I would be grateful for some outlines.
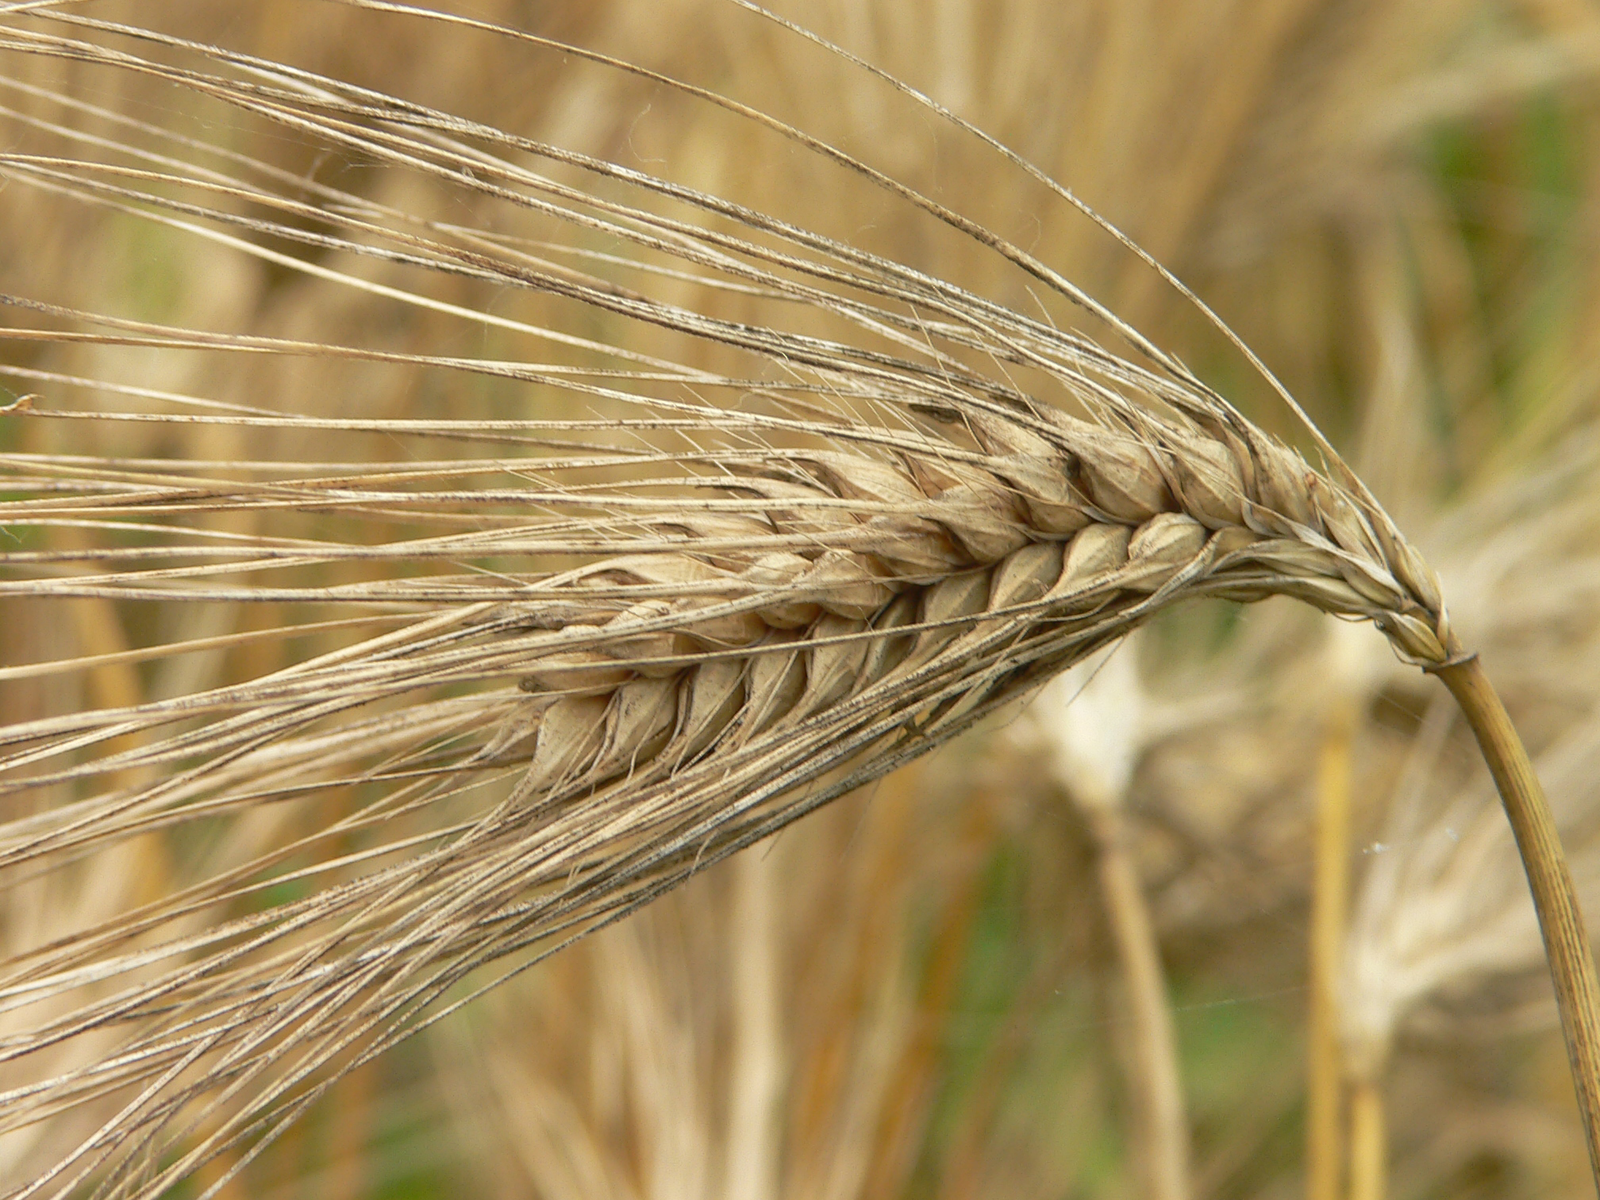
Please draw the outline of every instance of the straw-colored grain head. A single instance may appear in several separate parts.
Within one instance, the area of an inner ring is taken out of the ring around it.
[[[211,313],[110,315],[116,303],[8,296],[9,376],[32,393],[0,414],[4,598],[85,612],[88,629],[133,605],[162,629],[0,669],[0,679],[58,689],[52,711],[17,716],[1,731],[5,795],[21,798],[0,833],[0,863],[34,899],[36,926],[10,928],[0,996],[0,1156],[49,1195],[93,1182],[106,1195],[153,1195],[223,1150],[264,1144],[348,1070],[487,985],[486,963],[527,960],[644,903],[692,872],[924,753],[1187,598],[1292,596],[1334,615],[1373,622],[1406,661],[1436,667],[1458,653],[1436,578],[1371,495],[1313,430],[1318,465],[1251,422],[1189,370],[1028,251],[877,168],[732,99],[542,37],[421,13],[389,15],[534,58],[570,54],[613,89],[635,88],[777,140],[1007,275],[1013,306],[708,191],[655,166],[636,144],[595,153],[551,143],[313,72],[48,6],[5,14],[0,50],[24,78],[0,167],[7,189],[140,226],[158,246],[202,247],[315,303],[268,334],[239,335]],[[968,148],[1065,204],[1071,198],[967,128]],[[289,168],[260,148],[277,138],[345,169]],[[172,91],[226,124],[153,120]],[[412,326],[459,322],[429,355],[412,350]],[[326,369],[315,404],[288,386],[308,363]],[[137,99],[130,116],[105,99],[115,87]],[[888,98],[948,116],[886,83]],[[1053,319],[1076,312],[1094,336]],[[460,397],[487,398],[463,420]]]

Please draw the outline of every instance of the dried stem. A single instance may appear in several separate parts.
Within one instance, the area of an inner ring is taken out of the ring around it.
[[[1387,1180],[1387,1136],[1381,1078],[1368,1076],[1358,1079],[1353,1085],[1351,1099],[1351,1127],[1350,1200],[1384,1200]]]
[[[1586,929],[1549,804],[1525,750],[1500,699],[1475,656],[1457,655],[1434,671],[1454,695],[1478,741],[1502,799],[1519,848],[1539,918],[1588,1146],[1592,1171],[1600,1181],[1600,990]]]
[[[1343,1140],[1341,1113],[1343,1073],[1336,990],[1344,944],[1349,887],[1350,753],[1355,721],[1353,706],[1343,698],[1331,713],[1318,764],[1314,870],[1310,943],[1307,1086],[1307,1194],[1310,1200],[1336,1200],[1340,1193]]]
[[[1098,869],[1103,897],[1127,993],[1134,1069],[1129,1080],[1140,1125],[1139,1147],[1150,1200],[1187,1200],[1191,1193],[1189,1136],[1175,1032],[1152,922],[1131,852],[1131,838],[1125,813],[1119,805],[1082,805],[1098,850]]]
[[[776,1168],[783,1075],[783,1053],[778,948],[780,933],[776,909],[777,863],[769,849],[752,849],[734,859],[737,910],[733,917],[732,941],[737,960],[734,966],[732,1063],[730,1067],[729,1151],[726,1166],[727,1195],[767,1200],[777,1194]]]

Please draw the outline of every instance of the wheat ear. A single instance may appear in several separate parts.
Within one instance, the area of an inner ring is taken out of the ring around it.
[[[572,47],[565,50],[722,108],[848,170],[1103,320],[1133,348],[1127,356],[887,259],[667,180],[272,62],[32,4],[0,29],[0,50],[152,79],[444,192],[622,243],[640,258],[638,288],[606,279],[599,259],[554,264],[536,247],[306,180],[224,147],[190,162],[193,142],[45,91],[63,109],[111,123],[126,147],[26,113],[53,150],[0,153],[0,174],[16,185],[143,220],[327,284],[570,351],[582,361],[446,356],[165,327],[12,297],[11,342],[375,364],[531,386],[602,414],[485,421],[307,417],[39,366],[6,368],[43,394],[6,412],[18,427],[315,432],[319,446],[374,435],[480,448],[478,455],[379,463],[295,452],[259,459],[7,452],[0,520],[34,540],[5,554],[0,596],[291,606],[339,644],[259,677],[166,699],[19,722],[0,731],[0,789],[44,801],[0,830],[0,866],[16,878],[68,881],[80,863],[157,832],[233,830],[202,845],[185,883],[128,911],[62,929],[13,955],[0,982],[0,1060],[16,1083],[0,1094],[0,1133],[89,1106],[96,1119],[46,1156],[17,1194],[155,1195],[229,1147],[245,1147],[235,1171],[347,1071],[463,1002],[472,970],[518,951],[508,970],[642,904],[694,871],[940,744],[1181,599],[1286,596],[1379,626],[1402,657],[1444,677],[1472,716],[1528,853],[1560,854],[1540,832],[1536,785],[1478,670],[1456,642],[1434,574],[1321,437],[1323,471],[1253,424],[1178,363],[1022,249],[827,144],[713,93]],[[1592,966],[1558,858],[1530,862],[1592,1148],[1600,1131]],[[404,274],[536,296],[726,355],[726,372],[642,335],[637,348],[578,336],[555,315],[530,321],[478,312],[389,281]],[[182,646],[5,669],[19,679],[159,657]],[[360,6],[465,24],[547,48],[550,41],[393,4]],[[56,397],[79,388],[127,408],[71,407]],[[686,275],[704,288],[704,311],[671,298]],[[713,315],[732,302],[765,305],[763,322]],[[528,163],[585,173],[587,189]],[[270,533],[259,522],[278,513],[305,518]],[[83,532],[89,548],[50,540],[61,528]]]

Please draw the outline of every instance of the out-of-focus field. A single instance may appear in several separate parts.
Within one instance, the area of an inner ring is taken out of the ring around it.
[[[804,821],[623,922],[561,952],[352,1076],[219,1193],[226,1197],[748,1197],[1134,1197],[1146,1194],[1126,982],[1107,919],[1087,793],[1122,810],[1166,974],[1190,1126],[1195,1200],[1269,1200],[1305,1190],[1308,966],[1317,805],[1348,771],[1350,895],[1337,976],[1341,1089],[1385,1098],[1388,1194],[1394,1198],[1586,1196],[1590,1179],[1530,905],[1482,768],[1437,701],[1443,689],[1394,660],[1378,635],[1274,603],[1188,607],[1141,634],[1063,715],[1009,717]],[[1568,830],[1580,889],[1600,913],[1600,442],[1600,11],[1573,0],[807,0],[780,9],[987,130],[1072,189],[1190,285],[1275,371],[1439,569],[1457,622],[1502,684]],[[331,4],[264,1],[97,7],[328,73],[695,185],[1038,311],[1025,285],[950,232],[931,231],[863,185],[684,97],[537,49]],[[506,0],[458,7],[704,84],[833,142],[1021,244],[1117,310],[1273,431],[1295,438],[1293,422],[1246,362],[1150,271],[1069,207],[851,64],[718,0]],[[456,354],[491,353],[493,336],[436,313],[395,320],[377,300],[13,184],[0,188],[0,290],[155,321]],[[325,415],[518,415],[541,399],[507,383],[466,395],[377,363],[264,361],[224,378],[192,377],[217,365],[109,349],[6,348],[8,365],[117,371],[146,385]],[[6,664],[269,626],[272,606],[216,608],[207,630],[164,629],[162,614],[105,600],[0,606],[0,657]],[[294,648],[265,642],[160,670],[107,667],[89,679],[101,704],[279,668]],[[115,430],[119,454],[267,456],[233,430],[157,435]],[[239,131],[240,151],[360,191],[365,167]],[[225,122],[130,81],[127,94],[83,97],[154,122]],[[98,430],[0,423],[7,449],[87,454]],[[544,302],[446,279],[440,299],[528,318]],[[0,690],[5,722],[74,702],[23,681]],[[0,142],[43,136],[18,122],[35,100],[3,85]],[[130,855],[118,896],[136,897],[173,842]],[[593,317],[574,333],[663,352],[666,343]],[[1057,753],[1052,721],[1082,722],[1099,757]],[[375,171],[372,197],[448,215],[449,193],[385,197]],[[680,302],[739,306],[684,283]]]

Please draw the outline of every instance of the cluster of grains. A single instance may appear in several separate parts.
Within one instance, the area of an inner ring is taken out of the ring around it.
[[[173,644],[88,649],[60,672],[87,678],[171,656],[177,681],[0,729],[0,794],[43,798],[0,829],[0,865],[42,878],[41,923],[0,972],[0,1062],[29,1073],[0,1096],[0,1136],[35,1125],[63,1141],[24,1150],[53,1194],[155,1195],[224,1152],[249,1157],[319,1100],[340,1074],[449,1010],[475,970],[512,954],[522,963],[646,903],[697,870],[923,753],[1184,598],[1289,596],[1381,627],[1404,659],[1441,665],[1457,654],[1435,579],[1329,447],[1323,472],[1252,425],[1182,366],[1042,261],[912,185],[737,100],[594,50],[443,13],[359,0],[358,6],[501,38],[522,64],[551,51],[672,104],[692,102],[810,157],[1102,323],[1138,361],[911,265],[625,163],[495,128],[294,66],[46,5],[0,32],[12,62],[70,67],[12,127],[38,140],[0,154],[7,187],[107,212],[213,252],[355,295],[264,337],[208,309],[193,330],[0,295],[23,319],[0,340],[115,352],[89,371],[116,374],[122,349],[171,360],[232,352],[229,392],[206,396],[210,366],[180,381],[110,378],[90,405],[65,407],[86,378],[49,356],[15,374],[43,394],[7,411],[39,437],[0,462],[15,493],[0,514],[38,543],[5,550],[0,593],[121,605],[248,606],[280,627],[223,631],[185,617],[164,622]],[[395,370],[451,398],[450,421],[377,405]],[[157,107],[99,108],[76,71],[157,84]],[[146,123],[175,93],[240,122],[168,130]],[[396,329],[466,319],[472,338],[392,344],[373,314],[393,307]],[[44,437],[49,420],[122,431],[89,456]],[[394,460],[398,437],[477,443],[467,457]],[[953,127],[1070,206],[1073,197],[973,127]],[[307,358],[358,388],[243,365]],[[110,899],[80,906],[79,870],[128,882]],[[250,157],[257,135],[343,169]],[[256,633],[323,646],[254,658]],[[112,1102],[79,1132],[45,1117]],[[187,664],[239,650],[242,672]],[[325,462],[335,430],[361,451]]]
[[[737,742],[825,710],[877,684],[902,685],[924,672],[959,672],[978,649],[1004,643],[1020,667],[996,671],[939,709],[906,712],[906,723],[950,723],[1017,682],[1040,678],[1033,664],[1063,665],[1173,599],[1206,593],[1246,600],[1287,592],[1332,613],[1372,618],[1406,657],[1429,664],[1447,660],[1452,639],[1434,576],[1373,505],[1315,472],[1296,454],[1241,421],[1201,424],[1146,418],[1137,436],[1040,409],[1026,420],[985,413],[966,414],[983,454],[913,455],[892,462],[831,451],[791,452],[730,486],[731,494],[757,498],[755,514],[684,516],[678,524],[691,551],[617,556],[549,581],[559,599],[496,615],[500,623],[551,630],[520,685],[536,698],[504,726],[484,753],[491,761],[532,757],[524,793],[564,792],[643,772],[671,771],[727,738]]]

